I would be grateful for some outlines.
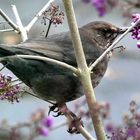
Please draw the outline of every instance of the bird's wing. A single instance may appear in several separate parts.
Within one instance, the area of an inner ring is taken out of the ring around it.
[[[0,45],[0,57],[2,54],[2,48],[5,50],[7,50],[3,52],[8,54],[7,55],[17,54],[34,55],[38,55],[47,57],[55,59],[69,64],[74,66],[78,66],[77,65],[74,52],[72,45],[71,37],[69,32],[65,32],[63,33],[52,35],[47,38],[45,38],[31,39],[23,43],[19,44],[16,46],[8,47]],[[95,59],[99,57],[102,54],[103,50],[98,47],[97,46],[95,42],[88,37],[85,31],[80,29],[80,34],[84,51],[85,53],[86,59],[88,64],[95,61]]]
[[[68,34],[64,32],[64,35],[60,34],[61,35],[54,35],[47,38],[32,39],[20,44],[11,46],[12,45],[0,45],[0,57],[4,57],[6,58],[2,59],[2,63],[10,70],[20,79],[29,86],[31,86],[33,81],[37,79],[38,78],[43,78],[46,74],[53,77],[54,76],[58,75],[66,77],[73,77],[73,73],[70,71],[61,66],[52,64],[52,63],[44,61],[27,59],[20,58],[16,56],[16,54],[35,55],[47,57],[59,60],[60,61],[65,62],[74,66],[76,66],[76,63],[73,50],[71,41]],[[9,58],[4,56],[9,56],[11,55],[15,55],[15,57]],[[63,38],[67,37],[65,42]],[[31,79],[35,78],[34,79],[34,80]]]
[[[63,33],[50,36],[46,39],[47,38],[32,39],[18,45],[15,53],[21,54],[38,55],[47,57],[55,59],[60,61],[65,62],[72,65],[76,65],[76,59],[75,61],[74,51],[72,45],[72,41],[71,41],[69,33],[65,32],[67,33]]]

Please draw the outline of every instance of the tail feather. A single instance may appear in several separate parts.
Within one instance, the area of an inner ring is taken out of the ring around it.
[[[11,49],[13,48],[6,45],[0,45],[0,57],[8,56],[13,55],[15,55],[15,52]]]

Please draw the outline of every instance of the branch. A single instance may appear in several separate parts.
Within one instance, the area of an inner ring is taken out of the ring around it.
[[[49,0],[47,4],[37,13],[39,14],[36,14],[36,15],[29,24],[25,27],[27,32],[29,31],[34,24],[42,14],[50,5],[54,0]]]
[[[140,18],[139,20],[132,25],[133,26],[128,27],[128,29],[115,41],[114,41],[112,45],[106,49],[102,55],[97,59],[96,60],[90,67],[90,71],[104,58],[112,49],[120,40],[121,42],[121,38],[122,39],[136,26],[139,22],[140,24]]]
[[[7,32],[14,31],[14,29],[2,29],[4,30],[0,30],[0,32]]]
[[[0,14],[7,22],[13,29],[19,32],[19,29],[17,25],[1,10],[3,9],[0,9]]]
[[[42,60],[45,61],[50,62],[54,64],[59,65],[68,69],[72,71],[73,73],[78,74],[78,72],[77,68],[74,67],[68,64],[54,59],[40,56],[28,55],[16,55],[19,57],[30,59]]]
[[[52,131],[58,129],[68,124],[68,122],[67,121],[63,121],[61,122],[60,122],[56,124],[49,129]]]
[[[84,128],[81,124],[78,128],[79,132],[88,140],[97,140]]]
[[[16,19],[17,25],[0,9],[0,15],[2,15],[2,16],[14,30],[18,31],[21,35],[22,40],[23,42],[27,40],[28,38],[28,37],[27,33],[38,19],[42,14],[50,5],[54,0],[49,0],[48,2],[38,13],[26,27],[23,26],[16,7],[15,5],[12,5],[12,9]],[[4,30],[0,31],[0,32],[13,31],[12,29],[6,29],[8,30]]]
[[[76,126],[75,125],[76,129],[81,133],[79,134],[83,134],[81,135],[87,139],[85,140],[95,140],[97,139],[93,138],[91,134],[80,124]],[[69,114],[71,113],[64,113],[64,114],[67,119],[67,120],[71,122],[72,120],[73,122],[73,117]],[[69,123],[69,122],[68,122],[68,123]]]
[[[68,21],[71,34],[71,36],[75,53],[78,66],[78,68],[80,71],[79,77],[83,86],[84,90],[85,90],[85,94],[87,102],[89,109],[89,111],[91,115],[92,120],[95,130],[96,135],[98,140],[105,140],[105,134],[101,119],[98,112],[97,113],[96,106],[96,100],[95,95],[92,84],[90,72],[89,68],[87,66],[86,59],[85,61],[85,56],[83,50],[79,33],[75,16],[73,7],[72,0],[63,0],[63,2],[65,9]]]
[[[12,9],[15,16],[18,27],[20,31],[21,37],[23,42],[27,40],[28,38],[26,29],[23,27],[21,20],[18,13],[17,9],[15,5],[12,5]]]
[[[12,9],[16,19],[17,25],[0,9],[0,14],[8,23],[14,30],[18,31],[18,33],[21,33],[21,37],[23,42],[27,40],[28,38],[28,37],[27,33],[38,19],[42,14],[50,5],[54,0],[49,0],[48,2],[38,13],[26,27],[23,26],[16,7],[15,5],[12,5]],[[12,29],[8,29],[6,30],[1,30],[0,32],[14,31]]]
[[[45,99],[40,97],[41,96],[37,96],[37,95],[26,90],[23,90],[23,92],[27,93],[27,94],[32,96],[36,98],[44,101],[49,103],[53,105],[56,104],[55,102],[48,100]]]
[[[59,65],[66,68],[70,70],[74,73],[78,75],[79,73],[78,69],[64,62],[63,62],[50,58],[40,56],[28,55],[16,55],[19,57],[27,59],[41,60],[52,63],[58,65]],[[6,58],[12,58],[16,56],[14,55],[12,56],[1,57],[0,60],[1,61]]]
[[[80,70],[84,70],[87,69],[87,65],[83,49],[80,36],[76,20],[73,7],[72,6],[72,2],[69,2],[72,0],[63,0],[63,1],[65,8],[67,16],[69,26],[72,39],[72,41],[74,49],[76,55],[76,59],[78,66],[78,67]]]

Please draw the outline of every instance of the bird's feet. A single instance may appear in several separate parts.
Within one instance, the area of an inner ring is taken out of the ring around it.
[[[83,127],[83,122],[81,121],[81,117],[77,117],[74,113],[70,111],[69,114],[71,117],[71,119],[69,119],[69,123],[68,130],[67,131],[71,134],[79,134],[80,132],[79,133],[78,128],[81,124]]]
[[[59,110],[59,106],[56,102],[56,104],[54,104],[51,106],[50,107],[48,114],[49,116],[51,112],[53,112],[57,114],[52,116],[57,117],[64,114]]]
[[[61,115],[65,115],[67,117],[68,121],[68,128],[67,132],[71,133],[69,134],[75,134],[73,133],[78,134],[79,134],[78,128],[81,124],[83,127],[83,121],[82,123],[81,118],[76,116],[73,112],[69,110],[65,104],[64,105],[54,104],[55,105],[51,106],[49,111],[48,114],[50,114],[50,112],[58,113],[57,114],[52,116],[57,117]]]

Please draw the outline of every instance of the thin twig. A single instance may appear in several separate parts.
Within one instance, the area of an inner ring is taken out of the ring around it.
[[[44,100],[46,102],[47,101],[49,103],[54,105],[55,103],[55,102],[44,99],[39,96],[37,96],[37,95],[30,92],[26,90],[22,92],[26,92],[28,94],[41,100]]]
[[[53,131],[51,130],[55,130],[64,126],[68,124],[68,122],[67,121],[63,121],[61,122],[56,124],[49,129],[49,130]]]
[[[40,56],[28,55],[17,55],[17,56],[22,58],[29,59],[41,60],[53,63],[57,65],[58,65],[62,66],[72,71],[73,73],[78,74],[78,72],[77,68],[74,67],[68,64],[54,59]],[[12,56],[7,56],[10,57],[14,57]],[[1,59],[4,58],[3,56]]]
[[[23,27],[21,20],[18,13],[17,9],[15,5],[12,5],[12,9],[15,16],[18,27],[20,31],[21,37],[23,42],[27,40],[28,38],[26,29]]]
[[[0,67],[0,71],[1,71],[5,68],[6,68],[5,64],[1,69]]]
[[[15,30],[13,29],[2,29],[4,30],[0,30],[0,32],[10,32]]]
[[[28,32],[34,24],[42,14],[50,5],[54,0],[49,0],[45,6],[37,13],[39,14],[36,14],[34,18],[32,20],[26,27],[26,31]]]
[[[79,70],[76,68],[64,62],[59,61],[54,59],[41,56],[27,55],[16,55],[19,57],[27,59],[41,60],[49,62],[54,64],[59,65],[66,68],[70,70],[75,74],[78,75],[79,74]],[[16,56],[14,54],[13,56],[9,56],[3,57],[0,58],[0,62],[4,60],[6,58],[12,58]]]
[[[47,30],[45,37],[47,38],[50,28],[52,24],[52,22],[53,21],[49,20],[49,24]]]
[[[1,10],[3,9],[0,9],[0,14],[7,22],[13,29],[19,32],[19,29],[17,25]]]
[[[11,87],[15,87],[16,85],[20,85],[24,83],[21,81],[19,83],[11,85],[13,86]]]
[[[83,136],[88,140],[97,140],[84,128],[81,124],[78,128],[78,129]]]
[[[104,58],[112,49],[115,45],[129,33],[139,22],[140,24],[140,19],[136,22],[125,31],[116,41],[114,41],[112,45],[106,49],[102,55],[97,59],[96,60],[90,67],[90,71],[91,70]]]
[[[15,79],[11,81],[12,83],[16,82],[20,81],[18,82],[22,81],[19,79]]]

